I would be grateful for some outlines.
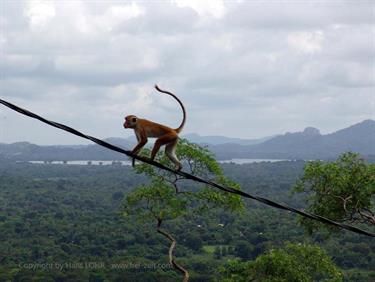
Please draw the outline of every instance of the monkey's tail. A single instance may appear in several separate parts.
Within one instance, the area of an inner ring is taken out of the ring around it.
[[[183,119],[179,127],[174,130],[178,133],[180,133],[181,132],[185,124],[186,120],[186,112],[185,108],[183,104],[177,96],[172,93],[168,91],[163,90],[158,87],[158,85],[155,85],[155,89],[160,92],[166,94],[170,95],[171,96],[177,100],[180,105],[182,109],[183,115]]]

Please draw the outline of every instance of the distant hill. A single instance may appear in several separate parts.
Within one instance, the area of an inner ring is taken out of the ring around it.
[[[215,145],[231,143],[230,144],[248,145],[252,145],[261,143],[274,137],[275,136],[266,137],[258,139],[249,139],[233,138],[222,136],[202,136],[198,134],[193,133],[191,134],[182,135],[182,137],[187,139],[192,142],[202,144],[206,144]]]
[[[20,161],[41,160],[39,161],[59,160],[63,161],[74,160],[125,160],[128,158],[123,155],[107,149],[96,144],[92,145],[67,146],[63,145],[49,146],[41,146],[25,142],[18,142],[11,144],[0,144],[0,155],[4,158]],[[128,140],[117,138],[111,138],[104,140],[110,143],[128,150],[132,145]]]
[[[306,128],[303,132],[289,133],[277,136],[259,144],[246,146],[230,146],[226,144],[209,146],[214,151],[219,158],[228,158],[229,156],[237,158],[270,158],[315,159],[322,159],[333,158],[342,153],[348,151],[357,152],[365,156],[371,155],[375,155],[375,120],[365,120],[365,121],[327,135],[322,135],[318,129],[310,127]]]
[[[375,120],[366,120],[362,122],[340,130],[330,134],[322,135],[318,129],[311,127],[307,127],[303,132],[288,133],[262,139],[257,139],[251,140],[221,136],[201,136],[197,134],[189,134],[182,136],[195,143],[206,144],[216,155],[218,159],[245,158],[267,158],[274,159],[278,158],[293,159],[328,159],[337,157],[340,154],[347,151],[357,152],[364,156],[375,156]],[[26,142],[20,142],[11,144],[0,144],[0,159],[20,160],[24,161],[33,160],[124,160],[128,158],[127,157],[97,145],[61,146],[63,145],[51,146],[40,146]],[[105,140],[110,143],[126,149],[130,149],[134,147],[135,138],[109,138]]]

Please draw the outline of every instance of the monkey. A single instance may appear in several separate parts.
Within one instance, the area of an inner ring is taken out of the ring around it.
[[[148,141],[148,137],[153,138],[157,138],[151,153],[151,160],[155,160],[154,159],[161,146],[165,145],[165,153],[169,159],[173,162],[176,167],[176,170],[181,170],[182,166],[175,153],[176,148],[178,141],[178,135],[182,130],[185,124],[186,120],[186,112],[185,108],[183,104],[177,96],[170,92],[161,89],[155,84],[155,89],[160,92],[171,96],[177,100],[180,105],[182,109],[183,114],[183,118],[181,123],[179,127],[175,129],[169,127],[146,119],[141,119],[134,115],[129,115],[125,117],[125,121],[123,125],[125,129],[129,128],[134,130],[138,142],[132,151],[133,154],[137,154]],[[135,160],[133,157],[132,164],[134,168]]]

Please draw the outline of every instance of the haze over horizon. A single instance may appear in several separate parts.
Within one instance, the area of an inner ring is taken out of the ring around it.
[[[298,131],[290,132],[292,131],[282,132],[276,133],[268,136],[264,136],[257,138],[240,138],[235,136],[215,135],[202,135],[197,133],[191,132],[193,133],[182,134],[181,137],[186,138],[192,137],[194,139],[198,139],[207,137],[208,138],[216,138],[214,137],[223,138],[228,138],[239,139],[244,141],[249,140],[247,141],[263,140],[263,142],[277,136],[281,136],[286,134],[295,133],[299,133],[306,132],[308,129],[310,134],[313,131],[317,130],[322,136],[331,134],[344,129],[361,124],[363,124],[369,121],[373,124],[375,124],[375,120],[367,119],[344,128],[340,128],[331,132],[321,132],[320,128],[310,127],[306,127]],[[77,145],[84,145],[95,144],[87,139],[82,139],[84,142],[72,144],[62,144],[58,143],[44,144],[40,144],[32,142],[28,140],[22,140],[11,142],[10,143],[28,142],[37,145],[43,146],[43,145],[47,146],[72,145],[72,146]],[[131,140],[132,142],[136,142],[136,139],[134,135],[128,136],[108,136],[103,138],[104,140],[117,139]],[[154,142],[155,138],[150,138],[149,143],[151,144]],[[8,144],[4,142],[0,142],[0,144]],[[65,132],[66,135],[71,133]],[[193,142],[198,142],[196,141],[193,140]],[[112,141],[107,141],[110,143]]]
[[[259,1],[255,2],[237,1],[186,1],[177,0],[164,2],[124,1],[87,2],[81,1],[2,1],[0,5],[0,98],[35,112],[51,120],[66,124],[86,133],[100,138],[117,137],[128,138],[134,131],[122,129],[124,115],[133,114],[175,127],[180,123],[182,114],[178,104],[172,99],[159,94],[152,88],[155,83],[179,96],[187,108],[188,121],[182,134],[197,133],[203,136],[218,135],[236,138],[254,139],[277,134],[301,131],[307,127],[317,127],[324,135],[369,119],[375,120],[375,5],[373,1],[281,2]],[[89,142],[16,113],[0,105],[0,144],[24,141],[42,145],[53,144],[89,144]]]

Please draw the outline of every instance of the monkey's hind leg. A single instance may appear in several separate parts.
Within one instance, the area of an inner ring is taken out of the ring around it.
[[[182,166],[175,153],[176,147],[178,142],[178,138],[175,139],[175,140],[170,143],[167,144],[165,148],[165,152],[169,159],[175,164],[176,168],[178,171],[182,169]]]
[[[151,160],[155,160],[154,159],[159,150],[161,146],[168,144],[172,142],[176,139],[176,136],[171,134],[166,134],[159,138],[155,141],[154,146],[151,153]]]

